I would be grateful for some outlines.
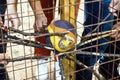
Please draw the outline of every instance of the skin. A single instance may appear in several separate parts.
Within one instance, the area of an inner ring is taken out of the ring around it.
[[[112,26],[112,30],[116,30],[114,31],[112,31],[111,37],[116,39],[120,39],[120,22],[116,23],[116,24]]]
[[[5,15],[6,15],[5,18],[4,26],[8,26],[7,27],[9,26],[9,20],[11,22],[12,26],[13,27],[17,29],[20,25],[20,19],[18,18],[17,9],[17,4],[14,3],[17,3],[17,0],[7,0],[7,9]]]
[[[10,21],[12,25],[12,27],[17,28],[20,26],[20,21],[17,14],[17,8],[15,3],[14,5],[12,4],[17,2],[17,0],[7,0],[7,4],[11,4],[7,6],[7,9],[5,15],[5,19],[4,26],[6,26],[1,28],[5,30],[7,25],[7,28],[9,24],[8,21]],[[5,60],[7,59],[11,59],[10,58],[7,54],[3,53],[1,53],[0,56],[0,64],[4,64],[6,65],[9,63]],[[3,24],[2,19],[0,16],[0,23],[2,27]]]
[[[109,10],[113,15],[117,17],[119,15],[116,13],[120,11],[120,0],[111,0],[110,7],[109,5]],[[116,39],[120,39],[120,32],[117,30],[120,30],[120,22],[116,23],[116,24],[112,26],[112,30],[116,30],[117,31],[112,31],[111,37]]]
[[[11,26],[15,28],[18,29],[21,23],[20,24],[20,20],[18,16],[17,9],[17,3],[16,5],[17,1],[18,0],[7,0],[7,9],[5,13],[5,20],[4,25],[5,27],[3,28],[5,31],[6,27],[11,27],[9,26],[9,22],[13,25]],[[45,15],[41,6],[40,0],[28,0],[33,10],[35,17],[35,23],[37,27],[37,29],[39,32],[42,27],[42,25],[47,25],[47,19]],[[9,59],[9,56],[3,53],[4,54],[0,54],[0,61],[1,59],[0,63],[5,63],[6,64],[8,63],[4,60],[2,59]],[[0,19],[0,23],[3,24],[2,21],[1,17]]]
[[[18,18],[17,9],[17,4],[14,3],[17,3],[17,0],[7,0],[7,6],[6,15],[8,16],[5,16],[5,21],[4,25],[7,26],[9,26],[9,20],[11,22],[12,26],[13,27],[17,29],[20,25],[21,23],[20,24],[20,19]],[[45,15],[41,6],[41,4],[40,0],[28,0],[33,10],[35,17],[35,23],[37,27],[38,32],[42,27],[42,25],[47,25],[47,19]]]
[[[116,10],[117,11],[119,11],[120,9],[120,0],[111,0],[111,2],[109,8],[110,12],[115,16],[117,16]]]
[[[40,0],[29,0],[29,2],[33,10],[35,17],[35,23],[37,27],[37,30],[40,31],[43,26],[43,25],[47,25],[47,19],[43,11]]]

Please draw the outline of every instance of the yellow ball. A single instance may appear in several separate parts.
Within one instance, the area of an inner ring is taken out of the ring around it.
[[[60,52],[64,52],[70,50],[74,48],[76,41],[76,29],[75,31],[74,26],[67,21],[63,20],[58,20],[51,22],[51,23],[47,28],[48,32],[51,33],[58,33],[69,32],[63,36],[50,36],[50,41],[52,45],[56,50]]]

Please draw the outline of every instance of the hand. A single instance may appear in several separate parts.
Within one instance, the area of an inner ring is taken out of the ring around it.
[[[44,26],[42,25],[47,25],[47,19],[44,13],[43,9],[41,5],[41,0],[28,0],[34,13],[35,17],[35,24],[38,31],[42,31],[40,30],[44,28],[41,28]],[[34,2],[33,3],[33,1],[34,1]],[[51,15],[50,14],[50,16],[51,16]]]
[[[5,21],[4,26],[8,26],[7,27],[10,25],[9,20],[11,22],[11,26],[17,29],[20,25],[20,19],[18,18],[17,7],[17,1],[19,0],[5,0],[8,2],[6,3],[10,5],[7,5],[7,8],[5,14]]]
[[[43,26],[43,25],[47,25],[47,19],[45,15],[44,14],[44,13],[41,14],[36,16],[35,22],[37,27],[37,30],[40,31]]]
[[[10,25],[16,29],[18,29],[18,28],[20,25],[20,19],[18,17],[17,13],[12,13],[12,14],[7,12],[6,10],[6,13],[4,25],[5,26],[9,27],[10,24],[12,24]],[[10,22],[10,23],[9,24],[9,22]]]
[[[120,0],[112,0],[109,6],[109,10],[114,16],[118,16],[117,15],[116,11],[119,11],[120,9]]]
[[[7,54],[1,53],[0,56],[0,65],[1,63],[7,65],[8,64],[6,60],[4,59],[10,59],[10,58]]]
[[[0,18],[0,31],[1,29],[7,32],[8,30],[9,29],[5,26],[3,26],[3,21],[1,17]]]
[[[116,24],[112,26],[112,30],[113,30],[111,34],[112,39],[113,38],[120,39],[120,22],[116,23]]]

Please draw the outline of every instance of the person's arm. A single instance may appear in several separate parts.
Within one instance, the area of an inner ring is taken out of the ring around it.
[[[5,24],[5,26],[9,26],[9,20],[11,22],[12,26],[12,27],[17,28],[20,26],[20,19],[18,18],[17,7],[17,0],[7,0],[7,9],[5,15],[6,13],[5,20],[4,26]]]
[[[35,17],[35,21],[37,28],[37,30],[40,30],[43,25],[47,25],[47,19],[43,11],[40,0],[29,0],[29,2],[33,10]]]
[[[110,12],[115,16],[117,16],[117,15],[116,11],[120,11],[120,0],[111,0],[111,2],[109,8]]]
[[[111,0],[110,7],[109,5],[109,10],[114,16],[118,16],[117,12],[119,12],[120,10],[120,0]],[[112,26],[112,30],[113,30],[115,31],[112,31],[111,36],[111,37],[116,39],[120,39],[120,31],[119,33],[120,28],[119,25],[120,27],[120,22],[118,22]]]

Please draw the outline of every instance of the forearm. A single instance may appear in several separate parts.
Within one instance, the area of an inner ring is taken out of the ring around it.
[[[7,0],[7,10],[8,14],[13,14],[17,13],[17,0]]]
[[[20,25],[20,20],[18,16],[17,9],[17,1],[19,0],[6,0],[7,2],[7,9],[5,15],[6,13],[4,24],[5,26],[11,26],[15,28],[16,28],[17,30]],[[9,23],[10,20],[11,24],[11,25]]]
[[[32,8],[35,15],[36,16],[40,16],[38,15],[44,14],[41,4],[40,0],[29,0],[29,2]]]

